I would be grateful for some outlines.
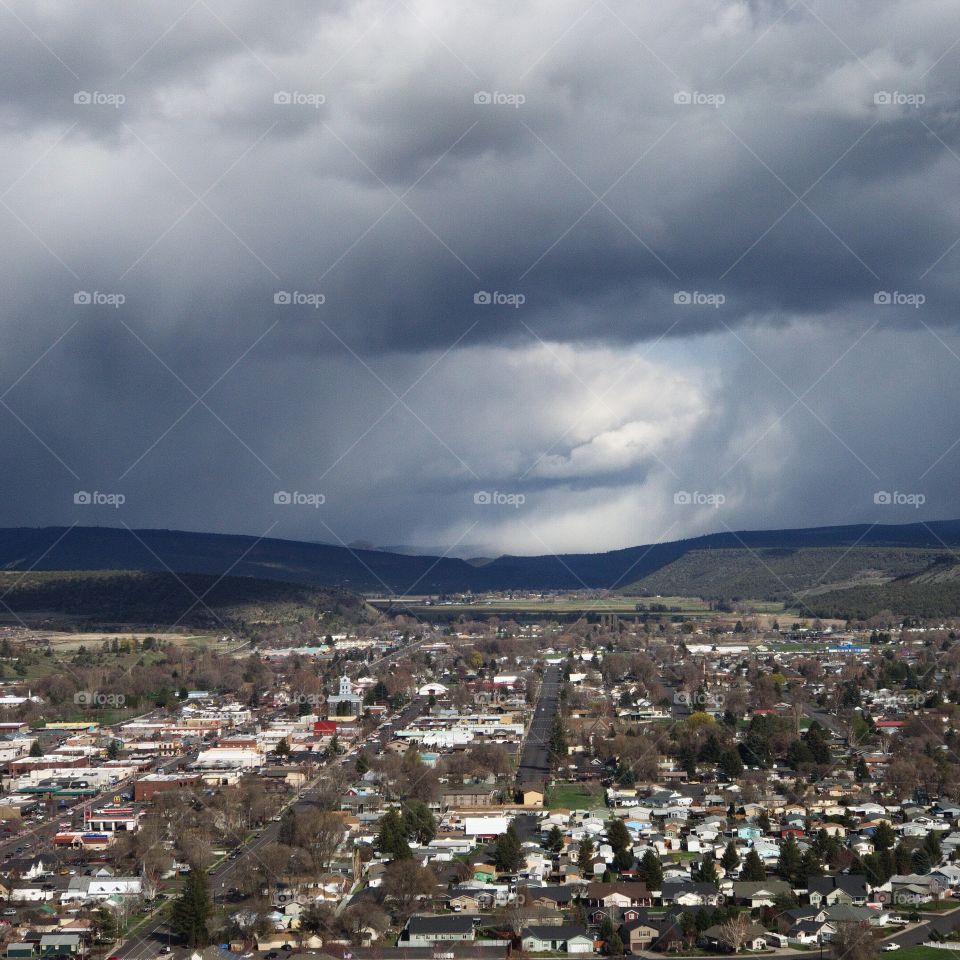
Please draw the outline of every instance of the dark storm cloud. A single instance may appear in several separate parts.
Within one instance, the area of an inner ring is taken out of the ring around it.
[[[924,432],[911,433],[920,403],[908,394],[887,410],[879,377],[888,349],[951,369],[955,338],[960,226],[956,32],[952,10],[884,2],[826,3],[490,4],[464,9],[441,3],[196,3],[12,3],[2,12],[0,167],[4,336],[2,438],[17,455],[3,479],[9,523],[73,520],[69,493],[80,484],[128,489],[128,522],[248,531],[277,522],[286,536],[430,542],[443,538],[532,550],[621,545],[661,533],[695,533],[719,515],[672,509],[680,485],[729,489],[725,516],[740,526],[862,518],[860,484],[888,483],[892,441],[923,442],[910,459],[916,482],[936,486],[950,462],[956,411],[941,402]],[[473,512],[473,493],[491,486],[528,492],[527,512],[511,517]],[[323,515],[273,512],[272,490],[320,488],[330,495]],[[779,421],[795,397],[739,339],[754,337],[772,357],[787,343],[791,390],[815,392]],[[860,334],[841,379],[816,380]],[[940,516],[960,509],[943,489],[933,498]],[[825,497],[825,479],[854,494]],[[474,303],[479,293],[500,294],[507,303]]]

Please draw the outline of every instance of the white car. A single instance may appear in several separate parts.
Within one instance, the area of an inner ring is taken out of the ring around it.
[[[900,944],[894,942],[884,943],[882,950],[884,952],[890,952],[895,951],[900,949]]]

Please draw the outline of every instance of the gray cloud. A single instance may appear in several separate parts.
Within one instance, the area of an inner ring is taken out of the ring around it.
[[[0,41],[0,174],[3,282],[0,435],[13,457],[3,480],[6,523],[88,522],[69,499],[78,485],[128,490],[125,523],[276,533],[307,538],[432,543],[457,540],[520,552],[613,546],[731,526],[841,521],[872,517],[871,488],[898,483],[929,489],[929,515],[955,515],[956,407],[942,383],[953,375],[960,226],[954,187],[958,170],[956,20],[944,9],[905,10],[894,2],[767,4],[689,0],[666,9],[609,3],[455,8],[440,3],[234,4],[10,3]],[[324,510],[295,516],[273,509],[272,490],[290,487],[325,491]],[[525,493],[523,511],[477,513],[471,495],[482,488]],[[726,491],[723,510],[675,509],[679,490]],[[73,303],[79,292],[125,298],[121,306]],[[321,305],[274,303],[279,291],[325,299]],[[474,303],[480,290],[524,303]],[[862,334],[863,338],[821,382],[815,381]]]

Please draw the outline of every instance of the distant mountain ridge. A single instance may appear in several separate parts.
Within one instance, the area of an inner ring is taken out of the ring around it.
[[[680,541],[632,547],[603,553],[524,557],[505,555],[479,566],[457,558],[398,554],[315,543],[240,535],[164,530],[93,527],[0,528],[0,568],[11,570],[138,570],[257,578],[317,586],[342,587],[356,592],[410,594],[507,589],[562,590],[593,589],[624,589],[696,550],[799,550],[804,548],[917,547],[946,550],[960,546],[960,519],[898,525],[853,525],[799,529],[715,533]]]

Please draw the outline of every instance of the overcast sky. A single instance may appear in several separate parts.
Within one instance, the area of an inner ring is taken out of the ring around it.
[[[174,0],[10,0],[0,6],[0,192],[2,525],[121,524],[449,549],[453,554],[594,551],[718,530],[960,517],[960,336],[960,19],[952,0],[753,0],[527,2]]]

